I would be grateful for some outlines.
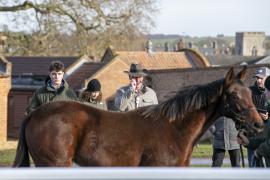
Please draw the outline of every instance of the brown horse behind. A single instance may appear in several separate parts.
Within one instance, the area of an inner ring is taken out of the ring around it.
[[[242,70],[236,77],[231,69],[227,74],[225,78],[205,85],[191,87],[181,91],[174,97],[158,105],[141,108],[133,111],[122,113],[105,111],[96,109],[77,102],[54,102],[43,105],[35,111],[23,122],[14,166],[16,167],[29,166],[29,152],[36,166],[71,166],[73,162],[81,166],[188,166],[190,162],[193,146],[200,137],[218,117],[225,115],[234,119],[237,124],[244,122],[248,124],[251,130],[258,130],[263,127],[263,123],[253,104],[250,91],[242,82],[246,73],[246,69]]]

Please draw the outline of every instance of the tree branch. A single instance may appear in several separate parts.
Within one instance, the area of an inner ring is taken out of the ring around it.
[[[16,6],[9,6],[11,7],[4,6],[0,7],[0,12],[13,12],[31,9],[35,9],[38,13],[39,12],[43,14],[48,13],[48,12],[45,8],[45,10],[39,7],[41,7],[41,6],[33,4],[32,2],[26,1],[24,3]]]

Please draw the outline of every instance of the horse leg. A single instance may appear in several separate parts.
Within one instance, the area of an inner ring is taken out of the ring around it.
[[[72,162],[74,154],[74,143],[71,138],[66,138],[70,136],[65,134],[65,138],[57,137],[51,137],[54,135],[46,135],[42,137],[37,135],[33,138],[28,138],[28,142],[29,152],[34,162],[37,167],[68,167],[72,166]]]
[[[190,166],[190,160],[192,155],[192,151],[191,149],[186,157],[185,162],[184,160],[183,166],[186,167]]]
[[[34,148],[36,149],[31,148],[30,153],[36,167],[71,167],[73,164],[73,155],[69,154],[68,152],[68,148],[58,147],[51,148],[45,147],[44,146],[42,150],[40,149]]]
[[[60,147],[59,146],[53,148],[43,147],[43,149],[31,149],[30,154],[33,160],[36,167],[71,167],[73,164],[73,155],[68,153],[68,148]]]

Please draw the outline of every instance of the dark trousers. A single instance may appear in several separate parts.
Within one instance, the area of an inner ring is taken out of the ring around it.
[[[253,161],[254,157],[254,150],[250,148],[247,148],[248,163],[249,167],[255,167],[255,162]]]
[[[223,163],[223,161],[225,154],[226,150],[224,149],[220,149],[214,148],[213,152],[212,161],[212,167],[221,167]],[[238,149],[234,149],[236,150],[228,150],[231,164],[232,167],[240,167],[240,150]]]

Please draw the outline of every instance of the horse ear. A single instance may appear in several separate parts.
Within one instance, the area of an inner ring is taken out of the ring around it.
[[[246,79],[247,71],[247,66],[244,66],[242,70],[237,74],[237,78],[241,80],[242,81],[244,81]]]
[[[227,86],[227,87],[232,83],[235,78],[234,71],[232,67],[231,67],[229,71],[227,73],[225,77],[225,86]]]

